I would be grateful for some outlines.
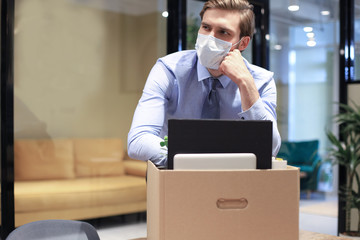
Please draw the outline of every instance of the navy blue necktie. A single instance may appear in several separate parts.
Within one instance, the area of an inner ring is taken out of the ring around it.
[[[205,99],[202,111],[201,118],[204,119],[219,119],[220,117],[220,108],[217,90],[218,87],[221,87],[221,84],[218,79],[210,78],[208,79],[210,88],[209,93],[206,99]]]

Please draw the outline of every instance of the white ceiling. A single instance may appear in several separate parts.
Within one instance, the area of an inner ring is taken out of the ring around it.
[[[299,11],[293,12],[288,11],[287,7],[289,4],[289,0],[277,0],[270,2],[270,10],[271,16],[284,20],[291,24],[295,25],[299,24],[300,25],[307,24],[315,22],[326,22],[337,17],[339,5],[338,0],[298,0],[299,5],[300,7]],[[323,10],[327,10],[331,12],[329,16],[321,16],[320,12]]]

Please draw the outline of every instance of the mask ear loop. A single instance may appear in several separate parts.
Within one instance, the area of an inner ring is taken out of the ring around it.
[[[244,37],[242,37],[238,42],[232,45],[232,47],[236,46],[237,45],[241,42]]]
[[[241,41],[242,40],[245,38],[243,37],[241,38],[240,39],[236,44],[235,42],[232,46],[238,45]]]

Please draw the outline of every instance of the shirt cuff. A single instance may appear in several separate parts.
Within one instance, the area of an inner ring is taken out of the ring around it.
[[[238,113],[239,118],[243,120],[265,120],[266,118],[266,110],[262,102],[261,98],[259,98],[249,109],[240,113]]]
[[[167,162],[168,150],[166,146],[162,147],[160,147],[158,153],[154,156],[149,159],[152,162],[157,166],[166,166],[167,164]],[[160,146],[160,143],[159,144]]]

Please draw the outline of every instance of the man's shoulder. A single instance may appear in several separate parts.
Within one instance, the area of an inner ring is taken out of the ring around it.
[[[250,73],[251,73],[254,78],[258,78],[262,79],[267,78],[272,78],[274,74],[274,73],[264,68],[260,67],[256,65],[254,65],[246,61],[246,64]]]
[[[181,51],[170,54],[159,59],[160,63],[161,62],[169,68],[172,69],[179,67],[186,68],[191,68],[195,66],[196,66],[197,56],[196,51],[194,50],[183,50],[185,51]]]

